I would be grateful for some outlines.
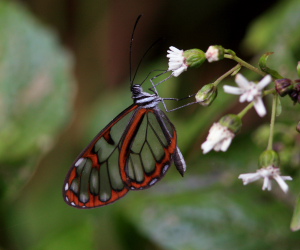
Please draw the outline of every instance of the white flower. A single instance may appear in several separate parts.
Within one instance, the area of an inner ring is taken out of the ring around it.
[[[240,74],[237,74],[235,81],[239,87],[234,87],[226,85],[224,87],[224,91],[231,94],[240,95],[240,97],[239,101],[242,102],[248,101],[249,102],[254,102],[254,107],[258,115],[262,117],[266,115],[266,110],[262,100],[262,91],[270,82],[271,84],[272,79],[270,75],[265,76],[257,85],[253,82],[249,81],[244,77]]]
[[[279,185],[282,190],[283,190],[286,194],[288,190],[288,186],[285,181],[286,180],[291,180],[293,179],[289,176],[280,176],[280,172],[279,168],[271,166],[268,166],[268,167],[257,170],[256,173],[252,173],[240,174],[238,178],[243,180],[243,184],[246,185],[259,179],[263,178],[264,180],[262,190],[266,189],[270,191],[272,187],[271,179],[275,179]]]
[[[169,67],[168,69],[169,71],[173,71],[172,73],[175,77],[179,76],[182,72],[186,71],[188,67],[185,62],[185,59],[183,55],[183,50],[180,50],[174,47],[175,46],[170,46],[168,52],[167,56],[169,59],[169,64],[168,62]]]
[[[235,134],[228,129],[227,127],[223,126],[219,123],[214,123],[212,127],[210,128],[209,133],[206,140],[201,146],[202,150],[203,150],[203,154],[205,154],[211,150],[213,149],[216,151],[226,151],[230,145],[233,138],[234,138]]]
[[[209,47],[205,54],[208,61],[208,62],[212,63],[210,62],[218,61],[219,59],[219,49],[215,46],[209,46]]]

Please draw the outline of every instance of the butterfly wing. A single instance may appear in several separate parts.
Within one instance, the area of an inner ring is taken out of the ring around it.
[[[121,177],[119,166],[120,142],[125,130],[138,108],[138,105],[132,105],[121,113],[102,130],[76,159],[68,173],[64,183],[63,194],[66,203],[77,208],[91,208],[105,205],[113,202],[126,195],[129,189]]]
[[[169,168],[173,161],[181,174],[183,175],[185,168],[185,162],[179,149],[177,146],[177,135],[174,126],[163,112],[157,106],[152,109],[141,109],[137,111],[131,125],[128,128],[125,134],[120,153],[120,166],[122,178],[132,190],[139,190],[147,188],[153,185],[163,177]]]
[[[173,125],[162,111],[157,107],[147,109],[137,105],[132,105],[120,114],[101,131],[84,151],[79,156],[73,164],[66,178],[63,193],[65,200],[68,204],[78,208],[91,208],[106,205],[114,202],[124,196],[130,190],[139,190],[147,188],[153,185],[164,176],[173,161],[181,174],[185,172],[185,162],[177,145],[177,136],[176,131]]]

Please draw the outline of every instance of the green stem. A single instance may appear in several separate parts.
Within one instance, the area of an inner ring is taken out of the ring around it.
[[[249,103],[240,113],[237,114],[237,115],[241,120],[245,114],[254,106],[254,102]]]
[[[245,114],[254,106],[254,102],[249,103],[239,114],[238,112],[237,116],[238,116],[242,119]],[[267,90],[263,92],[263,96],[265,96],[271,94],[276,94],[276,90],[275,88],[273,89]]]
[[[216,86],[224,79],[228,76],[230,75],[241,68],[241,66],[242,65],[238,64],[231,69],[222,75],[213,83],[214,85],[215,86]]]
[[[272,89],[268,89],[270,90],[263,91],[263,96],[265,96],[271,94],[276,94],[276,89],[274,88]]]
[[[234,60],[240,64],[241,65],[263,76],[267,75],[266,74],[266,73],[255,67],[248,63],[244,61],[240,58],[238,57],[234,54],[230,53],[231,54],[224,54],[224,57],[230,59]]]
[[[274,130],[275,120],[277,104],[277,94],[274,94],[273,97],[272,105],[272,109],[270,125],[270,131],[268,143],[267,150],[272,150],[273,148],[273,142]]]

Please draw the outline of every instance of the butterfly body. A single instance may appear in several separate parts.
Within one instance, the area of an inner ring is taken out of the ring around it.
[[[163,112],[157,105],[164,100],[156,94],[145,93],[140,85],[132,85],[131,90],[134,103],[122,112],[103,129],[77,158],[73,164],[66,177],[63,189],[63,195],[66,203],[77,208],[94,208],[112,203],[127,194],[128,190],[141,190],[152,186],[163,177],[173,162],[182,176],[185,172],[186,166],[184,159],[177,145],[177,134],[174,126]]]

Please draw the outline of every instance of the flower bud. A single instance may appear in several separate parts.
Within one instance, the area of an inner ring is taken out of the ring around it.
[[[299,121],[296,127],[296,130],[299,134],[300,132],[300,121]]]
[[[224,57],[224,48],[222,46],[216,45],[212,45],[214,46],[210,46],[206,52],[206,54],[205,54],[208,61],[208,62],[212,62],[222,60]]]
[[[205,54],[202,50],[198,49],[191,49],[183,52],[183,57],[185,58],[185,62],[188,67],[197,67],[201,66],[206,59]]]
[[[266,150],[260,155],[259,160],[259,166],[264,168],[270,166],[279,166],[280,161],[279,156],[277,152],[273,150]]]
[[[295,105],[297,102],[300,103],[300,84],[297,79],[296,81],[295,79],[296,84],[294,85],[293,90],[290,91],[289,95],[294,102]]]
[[[195,97],[197,102],[202,105],[205,106],[209,106],[214,100],[217,96],[217,88],[214,84],[210,83],[203,86],[197,93]]]
[[[283,78],[285,79],[279,79],[275,80],[275,87],[278,94],[282,97],[291,92],[293,88],[293,84],[291,80],[289,79]]]
[[[232,132],[235,134],[237,134],[240,130],[242,126],[242,122],[240,117],[234,114],[230,114],[223,116],[219,121],[219,122],[222,126],[226,127]]]
[[[298,74],[299,78],[300,76],[300,60],[297,65],[297,69],[296,67]]]

